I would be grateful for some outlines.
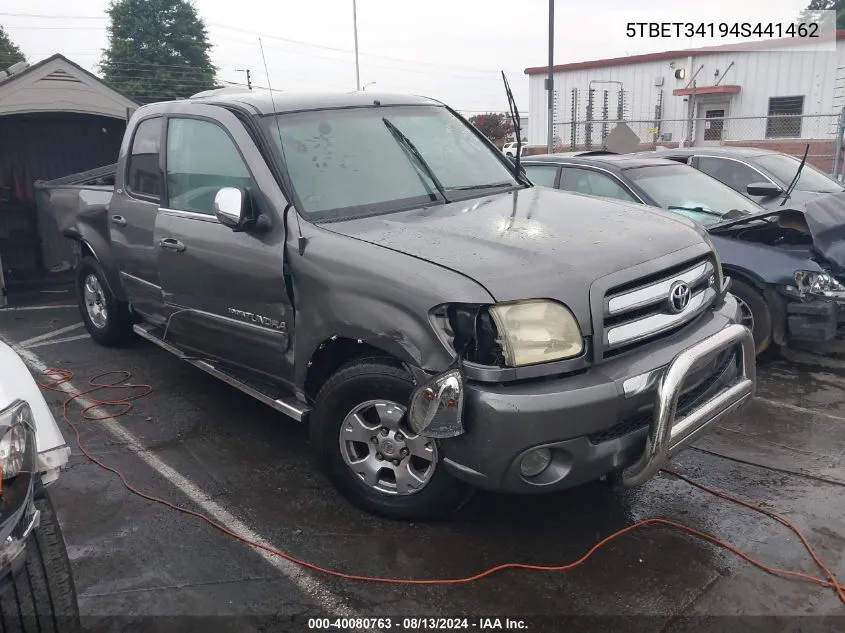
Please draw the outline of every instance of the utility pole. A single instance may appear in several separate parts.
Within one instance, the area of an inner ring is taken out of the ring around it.
[[[356,84],[356,90],[361,91],[359,66],[358,45],[357,16],[356,0],[352,0],[353,10],[353,20],[354,38],[355,60]]]
[[[252,90],[251,75],[251,73],[249,69],[236,69],[236,72],[244,72],[246,73],[247,85],[249,90]]]
[[[546,89],[548,93],[548,134],[547,149],[548,153],[553,153],[554,149],[554,98],[553,86],[554,82],[553,75],[554,23],[554,0],[549,0],[548,4],[549,8],[549,28],[548,51],[548,75],[546,79]]]

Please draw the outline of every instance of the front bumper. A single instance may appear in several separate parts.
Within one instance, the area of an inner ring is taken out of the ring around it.
[[[787,328],[790,339],[796,341],[819,342],[828,342],[838,338],[842,338],[845,333],[845,296],[838,298],[819,298],[803,301],[791,301],[787,303]]]
[[[456,476],[480,488],[517,493],[536,493],[571,487],[620,470],[625,484],[635,486],[650,478],[666,461],[721,419],[742,407],[753,396],[755,380],[754,347],[750,331],[736,324],[738,312],[736,301],[729,296],[720,310],[703,316],[695,326],[580,374],[513,385],[467,384],[463,435],[441,442],[441,455],[445,466]],[[520,459],[537,448],[548,448],[552,456],[550,465],[539,475],[527,478],[520,473]]]

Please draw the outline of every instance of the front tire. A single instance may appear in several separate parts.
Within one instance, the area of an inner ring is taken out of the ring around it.
[[[334,374],[320,389],[311,418],[311,437],[321,465],[334,486],[354,505],[371,513],[393,519],[408,520],[428,520],[440,518],[453,513],[463,505],[469,495],[469,488],[446,472],[439,460],[437,442],[413,433],[407,423],[407,408],[414,386],[413,381],[404,369],[384,359],[365,359],[351,362]]]
[[[736,297],[739,303],[742,316],[741,324],[747,326],[751,331],[754,339],[756,354],[758,357],[770,347],[772,340],[772,322],[771,311],[763,295],[748,283],[736,278],[732,278],[730,293]]]
[[[105,273],[97,260],[91,257],[85,257],[81,260],[77,273],[77,297],[81,316],[86,329],[93,340],[101,345],[108,347],[120,347],[126,345],[133,337],[133,319],[127,303],[117,300],[111,292],[107,283]]]
[[[61,529],[49,497],[45,497],[34,502],[40,511],[40,525],[30,534],[26,546],[25,563],[13,579],[8,579],[0,596],[0,630],[18,633],[76,633],[82,631],[75,587],[71,567]]]

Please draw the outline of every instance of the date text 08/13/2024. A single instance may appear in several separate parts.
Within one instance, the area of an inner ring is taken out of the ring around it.
[[[418,631],[431,630],[476,630],[480,631],[495,630],[528,630],[529,626],[526,621],[518,618],[484,617],[467,618],[463,617],[454,618],[436,617],[403,617],[399,618],[385,617],[376,617],[372,618],[308,618],[308,630],[354,630],[374,628],[382,630]]]
[[[671,38],[718,37],[799,38],[812,40],[819,39],[822,34],[820,24],[815,22],[804,22],[784,24],[780,23],[730,23],[650,22],[628,22],[625,35],[629,38]]]

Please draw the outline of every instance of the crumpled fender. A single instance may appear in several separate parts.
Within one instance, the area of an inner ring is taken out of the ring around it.
[[[786,285],[795,283],[794,272],[798,270],[824,272],[818,263],[799,254],[766,245],[743,241],[738,239],[714,234],[711,238],[726,274],[730,275],[731,271],[740,272],[753,281],[763,285],[774,284]]]

